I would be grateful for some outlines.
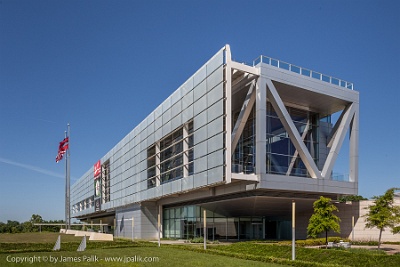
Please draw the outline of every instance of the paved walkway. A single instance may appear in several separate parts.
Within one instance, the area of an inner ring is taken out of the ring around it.
[[[400,245],[388,244],[381,244],[381,250],[383,250],[388,254],[392,255],[393,254],[400,253]],[[355,248],[359,248],[371,250],[377,250],[377,246],[365,246],[353,245],[350,247]]]

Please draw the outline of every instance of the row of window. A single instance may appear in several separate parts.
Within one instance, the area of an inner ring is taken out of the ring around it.
[[[90,196],[92,197],[87,198],[84,200],[77,203],[72,206],[72,212],[73,214],[81,211],[85,210],[94,206],[94,196]]]
[[[147,170],[148,188],[156,187],[158,183],[161,184],[193,174],[193,145],[194,141],[193,136],[193,121],[190,121],[177,129],[170,134],[154,144],[147,149]]]
[[[101,174],[99,178],[94,179],[94,192],[93,196],[74,204],[72,207],[72,213],[80,212],[86,209],[94,207],[94,202],[95,198],[100,199],[98,203],[105,203],[111,201],[110,194],[110,188],[111,190],[110,181],[110,161],[108,160],[101,165]]]

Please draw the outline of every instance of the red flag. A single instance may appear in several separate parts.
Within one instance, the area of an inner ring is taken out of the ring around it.
[[[69,138],[67,137],[63,139],[64,140],[60,142],[59,145],[58,153],[56,157],[56,163],[58,163],[61,159],[62,161],[63,156],[68,149],[69,147]]]

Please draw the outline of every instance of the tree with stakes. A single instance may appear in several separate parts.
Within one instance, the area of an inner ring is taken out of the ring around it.
[[[340,233],[340,227],[339,222],[341,221],[339,217],[333,213],[339,211],[335,205],[331,203],[331,199],[322,196],[317,200],[313,204],[314,212],[310,218],[309,223],[307,228],[307,232],[308,236],[313,238],[317,238],[319,234],[325,232],[326,244],[328,244],[328,231],[332,230],[335,232]]]

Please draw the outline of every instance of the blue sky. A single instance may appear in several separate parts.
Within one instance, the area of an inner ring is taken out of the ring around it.
[[[71,123],[71,177],[73,183],[108,151],[225,44],[230,44],[234,60],[250,63],[262,54],[353,82],[360,93],[360,133],[359,194],[367,197],[383,194],[388,187],[399,186],[400,137],[400,90],[398,81],[400,73],[400,1],[211,1],[186,1],[182,0],[148,1],[85,1],[1,0],[0,6],[0,221],[12,220],[27,221],[34,212],[47,219],[64,219],[64,161],[55,164],[58,143],[63,139],[67,123]]]

